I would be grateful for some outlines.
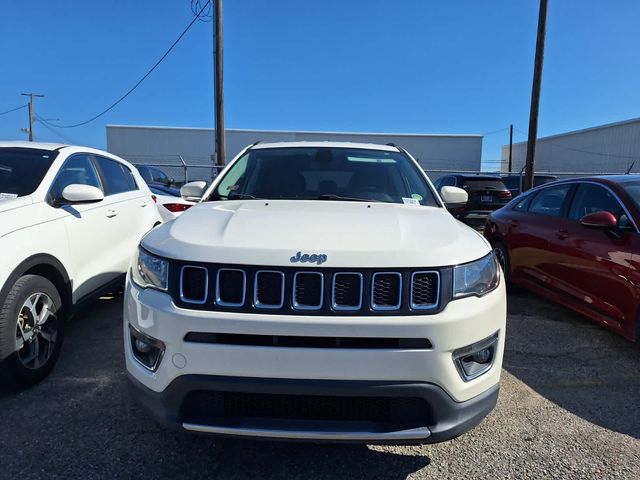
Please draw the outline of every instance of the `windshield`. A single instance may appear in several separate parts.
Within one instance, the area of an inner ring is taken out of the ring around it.
[[[471,190],[505,190],[506,188],[504,182],[499,178],[484,178],[481,177],[477,178],[468,178],[464,179],[464,188]]]
[[[319,148],[296,147],[292,148],[270,148],[250,150],[232,166],[207,200],[246,199],[306,199],[385,202],[435,206],[439,205],[431,189],[413,162],[402,153],[389,151],[325,147]]]
[[[0,200],[14,198],[32,194],[40,184],[58,153],[46,150],[15,148],[0,148]]]
[[[634,181],[630,182],[621,182],[620,184],[627,193],[631,198],[637,208],[640,209],[640,181]]]

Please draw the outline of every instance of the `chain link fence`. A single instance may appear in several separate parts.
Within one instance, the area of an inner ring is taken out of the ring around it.
[[[173,181],[172,183],[179,186],[192,181],[205,181],[210,183],[224,167],[220,166],[214,165],[212,160],[205,157],[193,157],[178,155],[157,156],[149,157],[142,155],[124,155],[119,155],[137,167],[154,167],[160,169]]]

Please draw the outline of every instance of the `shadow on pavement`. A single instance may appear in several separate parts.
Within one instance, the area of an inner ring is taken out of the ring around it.
[[[506,348],[503,367],[531,388],[547,399],[574,414],[592,423],[640,439],[640,347],[590,321],[568,310],[528,293],[509,295]]]

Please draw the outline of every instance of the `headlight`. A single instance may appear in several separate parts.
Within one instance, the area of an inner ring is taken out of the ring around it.
[[[454,280],[453,297],[457,298],[474,295],[481,296],[495,289],[499,285],[500,273],[497,261],[492,252],[486,256],[476,261],[455,267],[454,270]]]
[[[137,253],[133,260],[131,271],[131,278],[137,285],[143,288],[153,288],[166,291],[168,282],[168,262],[149,253],[141,247],[138,247]]]

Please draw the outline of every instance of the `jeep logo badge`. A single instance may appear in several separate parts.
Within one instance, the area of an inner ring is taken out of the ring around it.
[[[290,260],[291,263],[315,263],[318,265],[320,265],[327,261],[327,254],[303,254],[299,251],[297,254],[291,257]]]

